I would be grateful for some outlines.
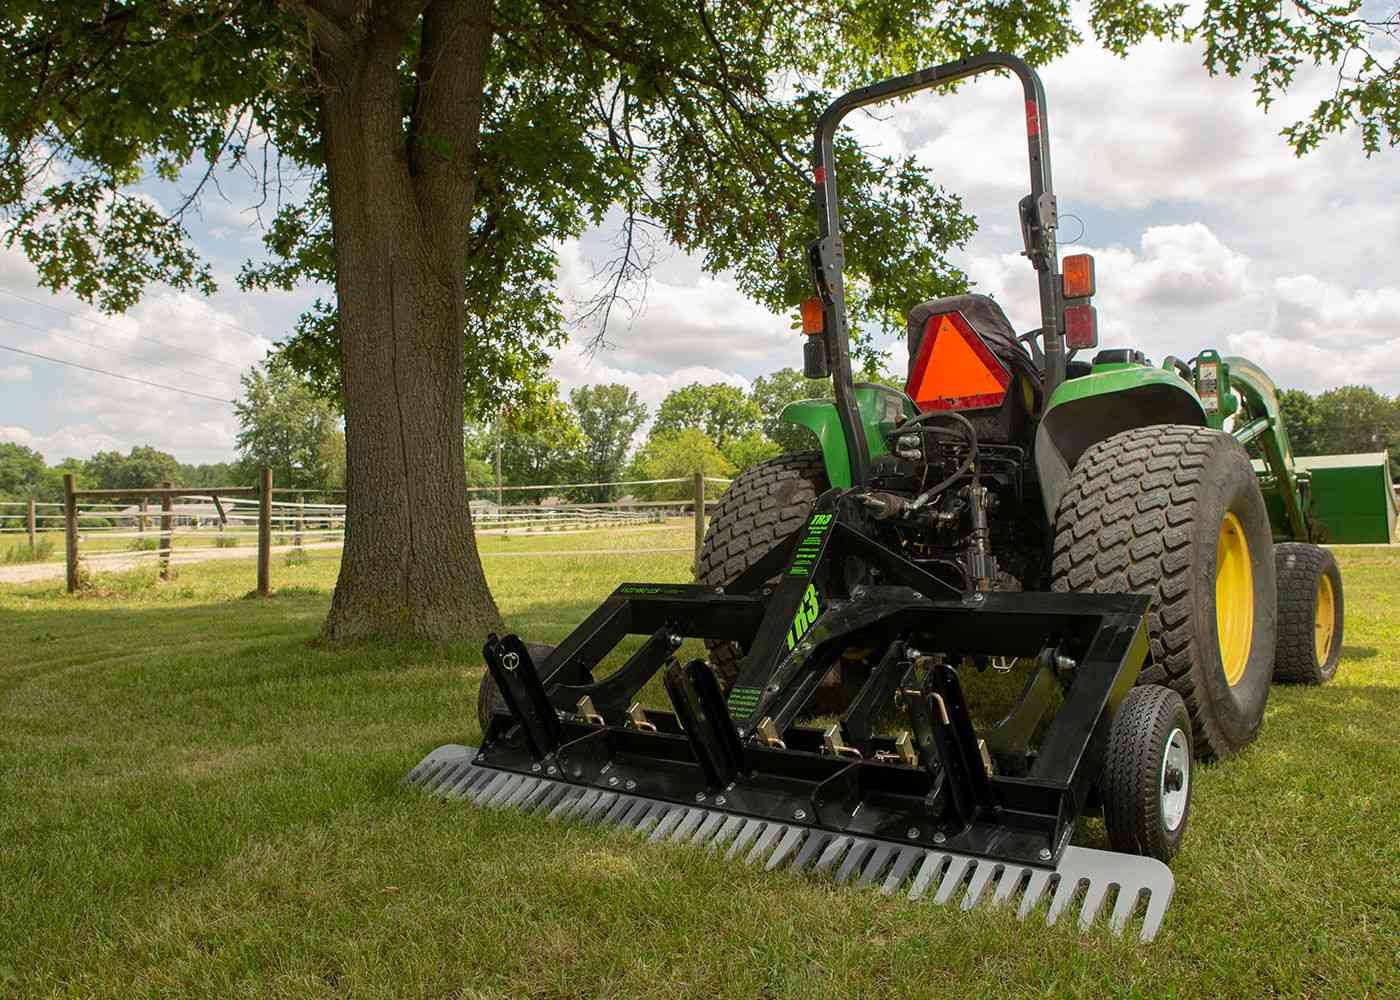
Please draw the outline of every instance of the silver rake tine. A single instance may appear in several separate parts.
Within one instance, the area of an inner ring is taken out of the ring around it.
[[[847,853],[835,876],[836,884],[843,884],[848,882],[857,871],[868,855],[873,849],[874,845],[867,841],[856,841],[851,847]]]
[[[670,837],[672,843],[680,844],[689,839],[706,819],[708,810],[694,809],[676,827]]]
[[[743,851],[747,850],[749,846],[758,835],[765,823],[758,820],[747,820],[743,827],[725,855],[725,860],[733,860]]]
[[[1109,921],[1110,929],[1116,934],[1121,934],[1138,905],[1142,896],[1142,889],[1125,886],[1120,886],[1117,899]]]
[[[882,873],[895,853],[896,849],[893,845],[879,844],[874,850],[865,865],[862,874],[856,883],[857,887],[867,887],[873,884]]]
[[[1080,913],[1079,926],[1081,930],[1087,930],[1096,920],[1105,900],[1110,883],[1101,879],[1090,881]]]
[[[1031,869],[1025,866],[1007,866],[1003,872],[992,900],[992,905],[1000,905],[1009,901]]]
[[[1151,941],[1157,933],[1162,923],[1172,895],[1172,889],[1170,885],[1165,891],[1151,889],[1146,913],[1144,917],[1140,939],[1144,942]]]
[[[834,838],[830,835],[818,830],[809,830],[807,837],[791,867],[792,872],[800,872],[804,870],[823,852],[825,848]]]
[[[799,827],[791,827],[783,837],[765,866],[768,871],[774,870],[783,864],[793,853],[806,835],[806,831]]]
[[[1023,896],[1018,912],[1018,919],[1024,919],[1037,904],[1049,883],[1054,873],[1046,869],[1034,869]]]
[[[1078,890],[1080,886],[1085,880],[1083,876],[1077,876],[1066,874],[1061,878],[1051,901],[1050,907],[1046,917],[1047,926],[1053,926],[1057,921]]]
[[[901,850],[893,865],[881,889],[882,894],[891,895],[899,889],[908,877],[914,866],[925,853],[922,848],[914,847],[906,847]]]
[[[745,860],[745,864],[752,865],[766,858],[785,832],[785,828],[777,824],[769,824],[755,844]]]
[[[1003,866],[993,862],[984,860],[979,861],[968,887],[967,893],[961,905],[962,910],[969,910],[976,906],[981,899],[993,877],[999,872],[1004,871]]]
[[[708,846],[710,850],[716,850],[721,847],[742,828],[746,821],[742,816],[730,816],[721,826],[718,832]]]
[[[717,812],[711,812],[705,819],[688,842],[690,845],[698,846],[706,844],[711,836],[724,824],[729,817],[725,813]]]
[[[468,798],[475,804],[479,805],[506,784],[510,782],[512,775],[502,773],[497,775],[489,781],[484,783],[479,783],[468,792]]]
[[[685,816],[687,812],[683,807],[673,807],[658,823],[656,827],[648,839],[649,842],[654,843],[658,842],[667,836],[679,823]]]
[[[928,890],[933,878],[941,873],[948,856],[944,853],[930,851],[926,856],[915,877],[908,895],[909,900],[917,900],[923,897]]]
[[[599,822],[608,812],[618,797],[617,793],[609,792],[602,792],[594,803],[581,818],[582,822],[592,824]]]
[[[975,863],[971,857],[953,855],[946,873],[934,898],[935,904],[943,905],[950,901],[953,895],[962,885],[970,865]]]

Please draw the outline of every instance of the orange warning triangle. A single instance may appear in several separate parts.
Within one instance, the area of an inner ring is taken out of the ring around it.
[[[948,316],[942,316],[934,336],[934,342],[914,398],[919,401],[1004,393],[1005,387],[985,362],[955,327]]]

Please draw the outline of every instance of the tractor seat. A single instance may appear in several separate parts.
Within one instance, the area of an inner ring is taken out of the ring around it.
[[[1041,392],[1041,375],[1024,344],[1019,340],[1000,305],[988,295],[970,293],[931,300],[915,306],[908,314],[908,368],[906,379],[912,377],[914,363],[932,317],[955,311],[960,312],[996,356],[1015,374],[1025,378],[1038,397]]]

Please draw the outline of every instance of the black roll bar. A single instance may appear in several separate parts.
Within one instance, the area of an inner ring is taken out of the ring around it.
[[[814,275],[823,305],[823,333],[836,401],[851,461],[853,486],[868,481],[871,458],[854,396],[843,280],[844,254],[834,153],[834,134],[845,115],[858,108],[1002,68],[1018,76],[1024,91],[1031,192],[1019,205],[1027,255],[1037,270],[1045,357],[1045,384],[1047,398],[1065,378],[1066,356],[1061,332],[1058,260],[1055,233],[1057,221],[1050,166],[1047,109],[1043,87],[1037,73],[1019,57],[1004,53],[987,53],[887,80],[849,92],[835,100],[819,118],[814,149],[815,206],[819,222],[819,237],[812,250]]]

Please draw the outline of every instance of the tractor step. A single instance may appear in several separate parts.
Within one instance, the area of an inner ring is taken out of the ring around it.
[[[886,895],[901,893],[911,900],[927,899],[968,910],[978,905],[1017,904],[1017,916],[1023,919],[1049,901],[1043,916],[1053,926],[1068,909],[1077,908],[1080,930],[1089,930],[1102,915],[1112,894],[1107,926],[1119,935],[1139,911],[1143,912],[1140,935],[1143,942],[1154,939],[1172,897],[1174,881],[1169,867],[1154,859],[1071,846],[1064,848],[1055,867],[1013,863],[869,837],[828,832],[816,827],[743,816],[720,808],[677,803],[578,785],[547,776],[505,771],[474,763],[477,748],[450,744],[430,752],[403,780],[443,799],[467,799],[479,807],[509,807],[551,819],[594,823],[644,836],[651,842],[685,843],[723,852],[726,859],[767,868],[832,875],[836,882],[878,888]]]

